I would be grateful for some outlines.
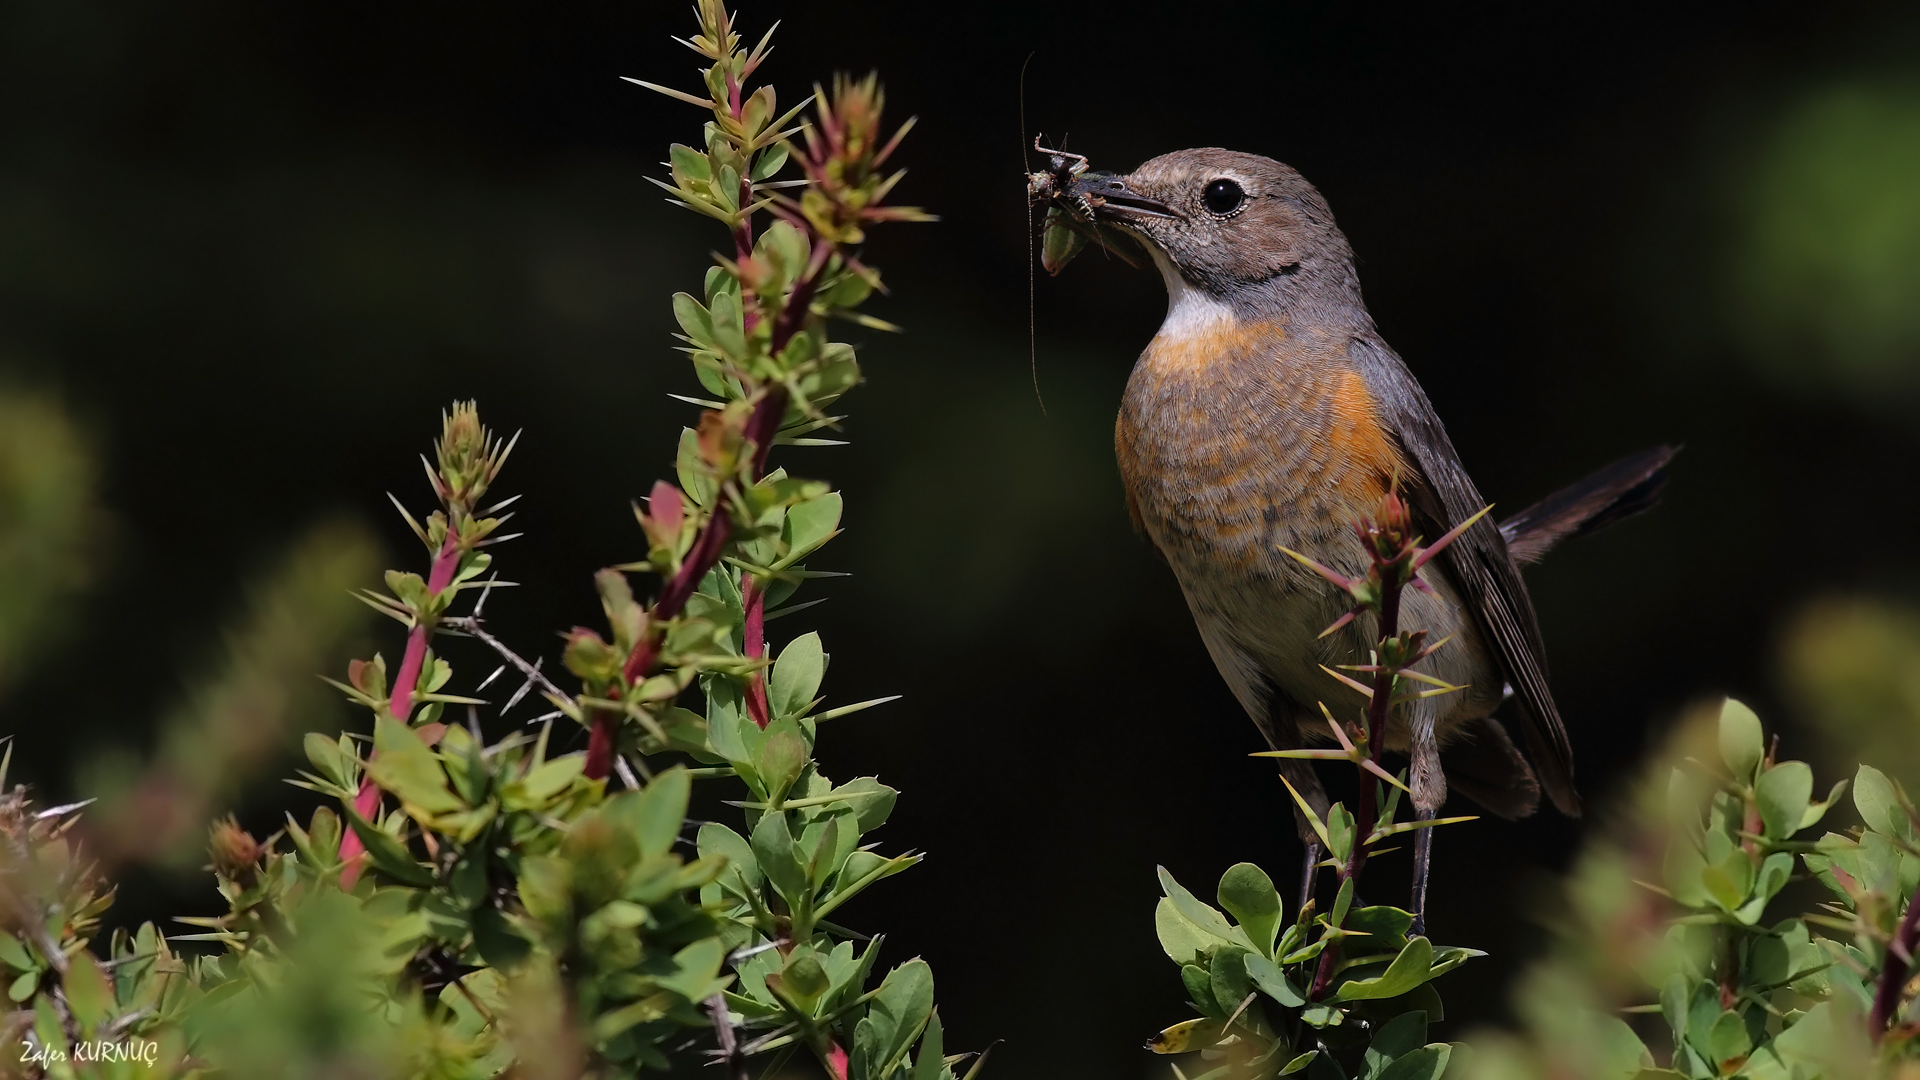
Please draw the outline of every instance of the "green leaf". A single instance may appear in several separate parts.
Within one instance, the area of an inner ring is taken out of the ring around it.
[[[0,929],[0,960],[16,971],[32,971],[37,968],[25,947],[15,935]]]
[[[730,763],[750,762],[759,739],[759,730],[747,731],[752,724],[745,714],[737,687],[729,680],[713,675],[704,687],[707,698],[707,725],[709,742],[714,752]]]
[[[474,945],[488,965],[499,970],[509,970],[518,965],[531,951],[531,944],[501,911],[489,905],[479,908],[473,915],[472,928]]]
[[[803,271],[810,254],[810,243],[797,227],[784,220],[776,220],[767,227],[758,246],[777,264],[789,280],[797,279]]]
[[[1869,829],[1887,836],[1903,838],[1909,834],[1910,826],[1892,781],[1878,769],[1863,764],[1859,767],[1853,785],[1855,807]]]
[[[1767,1047],[1783,1062],[1808,1066],[1804,1071],[1796,1070],[1795,1075],[1823,1076],[1837,1080],[1842,1077],[1863,1077],[1872,1075],[1872,1052],[1862,1005],[1849,995],[1842,994],[1813,1006],[1796,1022],[1773,1039]]]
[[[657,775],[639,794],[635,819],[639,849],[643,859],[667,854],[683,828],[691,787],[691,777],[685,766],[677,766]]]
[[[1288,979],[1278,964],[1257,954],[1247,954],[1244,963],[1247,974],[1259,989],[1280,1004],[1287,1007],[1299,1007],[1305,1003],[1304,993]]]
[[[799,776],[806,764],[807,749],[794,721],[784,717],[769,725],[754,758],[753,767],[767,786],[769,800],[781,798]]]
[[[1162,1030],[1148,1042],[1147,1047],[1153,1053],[1163,1055],[1176,1055],[1210,1047],[1220,1039],[1223,1033],[1221,1020],[1207,1018],[1197,1018],[1181,1022]]]
[[[403,884],[424,888],[434,885],[434,876],[412,857],[401,842],[390,834],[366,821],[351,806],[342,808],[349,824],[359,838],[374,866]]]
[[[1201,930],[1220,940],[1238,945],[1250,951],[1258,951],[1247,934],[1239,928],[1231,925],[1219,911],[1201,902],[1177,882],[1164,867],[1155,867],[1164,892],[1181,916]]]
[[[1719,721],[1719,744],[1722,757],[1738,783],[1744,785],[1752,782],[1755,771],[1764,756],[1763,731],[1758,717],[1749,707],[1729,697],[1723,705]]]
[[[1201,953],[1218,945],[1222,939],[1202,929],[1183,916],[1170,898],[1162,897],[1155,908],[1155,925],[1158,938],[1163,949],[1176,964],[1188,964],[1194,962]]]
[[[1813,788],[1813,776],[1810,768],[1805,762],[1787,761],[1766,769],[1756,781],[1755,794],[1767,837],[1776,840],[1790,839],[1797,831],[1807,811]]]
[[[1351,910],[1339,926],[1350,933],[1367,935],[1366,939],[1356,944],[1365,947],[1392,947],[1405,938],[1412,925],[1411,912],[1389,906],[1372,906]]]
[[[1329,855],[1342,864],[1349,858],[1355,838],[1356,824],[1352,814],[1339,802],[1330,807],[1326,817],[1327,845]]]
[[[811,885],[816,890],[825,884],[838,866],[842,850],[840,821],[851,818],[851,814],[841,813],[810,823],[802,832],[800,847]],[[852,848],[848,847],[845,852],[850,854]]]
[[[713,298],[710,310],[713,330],[713,341],[715,350],[727,358],[737,363],[745,360],[748,352],[744,335],[742,320],[743,314],[739,299],[729,293],[722,292]]]
[[[576,753],[552,759],[533,769],[518,782],[522,794],[536,805],[546,804],[568,788],[583,772],[585,759],[583,755]]]
[[[842,513],[842,499],[838,493],[829,493],[823,496],[799,503],[790,508],[786,517],[785,528],[788,552],[782,561],[789,564],[816,550],[833,536]]]
[[[869,1007],[868,1018],[884,1018],[883,1033],[887,1036],[880,1045],[879,1062],[885,1066],[878,1075],[891,1075],[891,1065],[908,1052],[912,1041],[929,1018],[933,1007],[934,985],[930,965],[916,958],[896,968],[886,976],[876,997]]]
[[[787,958],[780,972],[768,978],[768,986],[803,1015],[814,1015],[821,998],[831,989],[831,979],[814,950],[806,945],[795,949]]]
[[[811,707],[821,685],[827,660],[818,633],[811,632],[791,641],[781,652],[773,667],[768,681],[769,704],[776,717],[803,716]]]
[[[69,1009],[80,1026],[83,1036],[90,1037],[98,1026],[110,1018],[114,1007],[114,993],[104,973],[90,952],[83,949],[69,957],[69,967],[63,979],[63,987]]]
[[[777,174],[787,161],[789,152],[786,143],[776,143],[756,157],[751,172],[751,178],[756,183],[765,181]]]
[[[36,971],[30,971],[22,974],[13,980],[9,986],[8,995],[11,1000],[17,1003],[25,1001],[34,995],[37,989],[40,973]]]
[[[1223,1005],[1216,1001],[1213,995],[1211,974],[1208,968],[1197,963],[1182,965],[1181,977],[1190,1000],[1202,1013],[1217,1019],[1223,1019],[1231,1006]]]
[[[1342,926],[1349,912],[1355,889],[1355,883],[1353,878],[1348,878],[1342,881],[1329,915],[1333,926]]]
[[[1378,1080],[1440,1080],[1447,1068],[1453,1047],[1446,1043],[1433,1043],[1416,1049],[1397,1059],[1379,1074]]]
[[[751,836],[752,851],[762,871],[778,892],[791,905],[797,905],[810,897],[809,879],[795,846],[784,811],[770,811],[762,815]]]
[[[1404,994],[1428,979],[1432,969],[1433,947],[1426,937],[1416,937],[1408,940],[1384,973],[1377,978],[1347,981],[1338,987],[1334,999],[1342,1002],[1360,1000],[1393,998]]]
[[[379,786],[397,796],[412,814],[430,816],[460,810],[465,806],[452,792],[436,755],[413,729],[382,714],[375,721],[374,754],[366,766],[367,773]]]
[[[1631,1026],[1617,1016],[1594,1017],[1595,1028],[1590,1029],[1591,1051],[1596,1058],[1591,1075],[1630,1077],[1641,1080],[1654,1065],[1653,1056]]]
[[[1792,855],[1786,852],[1775,852],[1764,860],[1751,887],[1751,899],[1735,912],[1736,918],[1746,925],[1755,925],[1763,915],[1766,905],[1789,880],[1792,870]]]
[[[673,958],[675,970],[667,975],[657,977],[656,981],[662,988],[670,990],[695,1003],[704,1001],[722,988],[726,980],[720,977],[719,972],[728,950],[724,941],[716,937],[707,937],[694,942],[675,953]]]
[[[727,861],[730,873],[737,873],[741,880],[743,892],[758,888],[763,877],[748,841],[725,825],[710,822],[702,825],[698,832],[696,843],[698,853],[703,857],[720,856]]]
[[[684,428],[676,451],[676,477],[683,490],[698,507],[709,507],[713,504],[719,485],[705,464],[700,449],[697,432],[691,428]]]
[[[1743,883],[1736,881],[1720,864],[1703,868],[1701,872],[1701,882],[1714,902],[1721,908],[1730,913],[1738,909],[1745,900],[1746,890]]]
[[[1254,988],[1245,960],[1259,958],[1258,954],[1238,948],[1221,948],[1212,955],[1209,965],[1210,989],[1214,1000],[1229,1012],[1234,1011]]]
[[[880,783],[875,777],[859,777],[833,788],[832,794],[848,797],[845,805],[854,811],[860,833],[875,830],[886,821],[897,801],[897,790]]]
[[[1849,785],[1849,781],[1844,779],[1836,782],[1826,799],[1820,802],[1810,804],[1799,825],[1799,829],[1803,830],[1811,827],[1822,819],[1830,807],[1836,803]]]
[[[1375,1080],[1397,1059],[1425,1045],[1427,1041],[1427,1021],[1424,1012],[1414,1011],[1401,1014],[1377,1029],[1363,1058],[1360,1080]]]
[[[676,175],[683,174],[693,180],[707,180],[711,178],[711,164],[707,155],[690,147],[680,144],[671,144],[669,152],[669,165]]]
[[[940,1080],[944,1064],[943,1028],[936,1009],[931,1016],[910,1076],[909,1080]]]
[[[1713,1064],[1718,1064],[1746,1057],[1752,1048],[1750,1035],[1741,1013],[1729,1010],[1722,1012],[1706,1033],[1706,1048]]]
[[[1220,904],[1237,922],[1263,956],[1272,958],[1273,945],[1283,918],[1283,903],[1269,876],[1256,865],[1243,862],[1230,867],[1222,877],[1217,890],[1217,898]]]
[[[1678,903],[1689,906],[1704,906],[1711,901],[1702,879],[1706,864],[1705,859],[1686,837],[1675,835],[1669,842],[1663,866],[1663,875],[1667,889]]]
[[[343,788],[352,788],[357,786],[355,781],[358,767],[352,754],[341,747],[337,741],[317,732],[309,732],[304,738],[303,744],[306,755],[322,776]]]
[[[1469,959],[1488,955],[1483,951],[1460,947],[1449,946],[1436,948],[1428,976],[1429,980],[1436,978],[1456,968]]]

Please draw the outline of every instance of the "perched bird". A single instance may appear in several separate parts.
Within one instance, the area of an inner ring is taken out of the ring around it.
[[[1114,440],[1132,519],[1173,568],[1211,658],[1241,704],[1274,749],[1297,749],[1326,728],[1316,703],[1353,716],[1362,699],[1327,676],[1321,665],[1361,663],[1376,640],[1370,615],[1321,638],[1352,600],[1281,550],[1292,549],[1349,576],[1363,576],[1368,561],[1352,527],[1396,482],[1429,542],[1486,506],[1420,385],[1379,333],[1362,297],[1351,249],[1320,193],[1291,167],[1265,157],[1210,148],[1167,153],[1124,175],[1086,171],[1056,158],[1057,187],[1039,173],[1036,183],[1092,219],[1091,229],[1116,228],[1141,243],[1161,273],[1170,298],[1165,320],[1130,373]],[[1557,541],[1642,509],[1655,498],[1673,449],[1661,448],[1626,458],[1499,525],[1482,518],[1422,572],[1433,591],[1405,593],[1400,626],[1455,640],[1421,663],[1421,670],[1465,691],[1407,702],[1395,712],[1384,746],[1409,756],[1412,803],[1419,818],[1432,819],[1453,788],[1509,819],[1533,813],[1542,788],[1563,814],[1579,815],[1571,747],[1547,680],[1541,637],[1518,563],[1535,560]],[[1281,772],[1320,814],[1330,805],[1309,761],[1282,758]],[[1414,910],[1422,910],[1431,828],[1417,834]],[[1302,894],[1310,894],[1319,854],[1312,831],[1296,812],[1308,851]],[[1495,712],[1514,721],[1528,756],[1522,755]]]

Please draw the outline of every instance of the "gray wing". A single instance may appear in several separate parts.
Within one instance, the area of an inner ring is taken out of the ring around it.
[[[1522,732],[1539,779],[1555,805],[1570,817],[1580,815],[1580,800],[1574,786],[1571,744],[1547,683],[1542,642],[1533,608],[1519,571],[1491,515],[1467,530],[1441,556],[1519,700]],[[1348,351],[1380,408],[1382,425],[1395,437],[1418,474],[1405,493],[1429,541],[1486,506],[1467,474],[1431,404],[1400,358],[1378,338],[1355,336]]]

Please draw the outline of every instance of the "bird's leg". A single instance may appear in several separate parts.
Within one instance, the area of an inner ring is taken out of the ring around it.
[[[1417,821],[1432,821],[1447,795],[1446,779],[1442,770],[1434,716],[1431,709],[1420,709],[1412,721],[1410,791]],[[1413,879],[1410,906],[1413,918],[1410,934],[1420,936],[1425,934],[1425,909],[1433,827],[1415,829]]]
[[[1329,814],[1331,803],[1311,763],[1301,759],[1279,759],[1279,768],[1282,775],[1313,811],[1324,822]],[[1300,893],[1301,908],[1313,897],[1317,880],[1318,866],[1322,852],[1317,833],[1297,803],[1293,809],[1297,832],[1307,851],[1302,869]]]
[[[1321,855],[1321,848],[1316,838],[1305,842],[1305,856],[1301,872],[1301,881],[1299,899],[1297,910],[1304,910],[1307,904],[1313,899],[1317,882],[1318,865]]]
[[[1425,936],[1426,930],[1424,917],[1433,828],[1429,827],[1416,830],[1414,845],[1412,893],[1410,902],[1413,918],[1409,932],[1410,936]],[[1416,811],[1416,820],[1423,821],[1430,820],[1435,816],[1432,811]]]

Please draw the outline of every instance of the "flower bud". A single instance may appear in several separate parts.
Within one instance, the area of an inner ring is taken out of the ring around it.
[[[209,847],[213,868],[220,877],[247,885],[251,884],[256,875],[263,848],[252,836],[238,825],[236,819],[230,815],[214,823],[210,831]]]

